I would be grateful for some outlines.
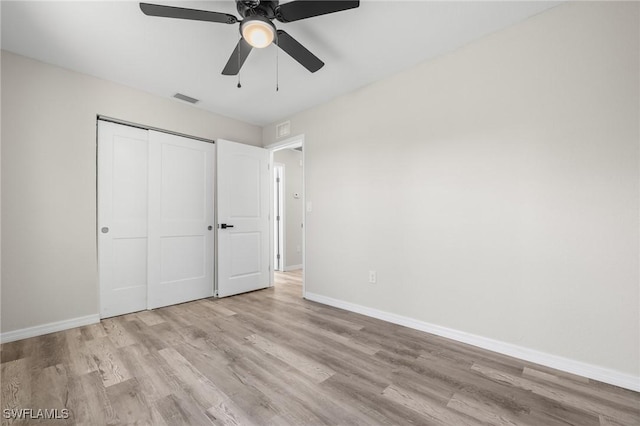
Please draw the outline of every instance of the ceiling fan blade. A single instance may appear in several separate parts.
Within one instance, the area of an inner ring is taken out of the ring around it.
[[[252,46],[248,44],[245,40],[241,38],[236,46],[229,59],[225,67],[222,72],[223,75],[237,75],[244,63],[252,49]]]
[[[207,11],[161,5],[144,3],[140,3],[140,8],[145,15],[152,16],[193,20],[231,24],[237,23],[238,19],[234,16],[229,14]]]
[[[276,18],[282,22],[291,22],[299,20],[332,13],[359,7],[360,0],[297,0],[279,5],[276,9]]]
[[[277,30],[277,45],[298,62],[313,73],[317,71],[324,66],[323,62],[286,32],[282,30]]]

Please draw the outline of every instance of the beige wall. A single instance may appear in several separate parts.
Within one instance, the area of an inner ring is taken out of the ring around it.
[[[302,226],[303,208],[302,204],[303,200],[303,187],[302,168],[301,164],[302,158],[302,152],[290,149],[286,149],[274,152],[274,162],[280,163],[284,165],[285,173],[284,187],[285,233],[285,255],[284,264],[285,270],[302,265]],[[294,198],[294,193],[299,193],[299,199]]]
[[[306,195],[314,210],[306,215],[306,291],[636,376],[640,375],[639,213],[639,19],[640,3],[568,3],[441,57],[291,117],[292,134],[304,134]],[[274,125],[264,127],[264,146],[274,142]],[[378,284],[368,284],[368,270],[378,270]]]
[[[32,60],[4,51],[1,58],[2,122],[2,248],[2,332],[14,330],[98,313],[98,295],[96,237],[96,118],[98,114],[209,139],[223,138],[256,145],[261,145],[261,128],[206,112],[180,102],[158,97],[120,85]]]

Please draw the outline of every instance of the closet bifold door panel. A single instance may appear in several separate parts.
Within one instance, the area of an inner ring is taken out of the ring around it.
[[[213,144],[184,137],[98,120],[98,244],[100,296],[100,316],[104,318],[214,296],[214,177],[215,153]]]
[[[149,206],[148,227],[149,231],[148,288],[148,309],[155,308],[213,296],[214,286],[214,188],[213,184],[215,156],[213,144],[149,130]]]
[[[98,172],[97,233],[99,260],[100,302],[100,316],[104,318],[147,309],[148,205],[148,131],[137,128],[99,121],[98,126]]]

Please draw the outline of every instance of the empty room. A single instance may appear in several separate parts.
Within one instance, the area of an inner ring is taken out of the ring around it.
[[[4,1],[0,2],[1,35],[0,80],[0,421],[2,425],[517,425],[640,426],[640,1],[393,1],[389,0],[61,1]]]

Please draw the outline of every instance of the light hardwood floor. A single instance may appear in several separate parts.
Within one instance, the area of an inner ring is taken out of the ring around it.
[[[108,319],[94,325],[2,345],[2,408],[70,409],[69,420],[42,421],[42,424],[141,424],[164,425],[256,424],[321,425],[428,425],[635,425],[640,425],[640,394],[568,374],[381,321],[301,299],[301,272],[278,274],[276,287],[220,300],[209,299]],[[20,421],[13,424],[36,423]],[[12,423],[3,418],[2,424]]]

